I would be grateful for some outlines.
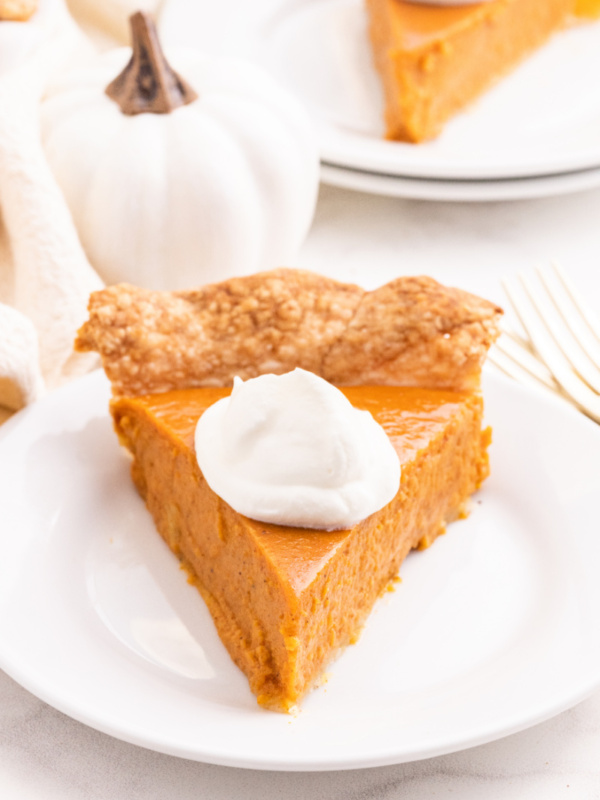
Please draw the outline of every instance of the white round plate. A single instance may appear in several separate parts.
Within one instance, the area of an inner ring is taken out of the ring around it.
[[[260,709],[217,637],[205,605],[155,531],[150,517],[128,478],[128,459],[117,443],[107,411],[109,392],[103,375],[96,373],[49,396],[6,423],[0,435],[2,532],[0,539],[0,666],[34,694],[72,717],[124,740],[170,754],[224,765],[279,770],[327,770],[375,766],[421,759],[483,743],[524,728],[572,706],[600,685],[600,541],[598,534],[600,428],[559,401],[550,401],[500,378],[488,376],[486,390],[489,421],[493,424],[492,475],[474,501],[471,517],[455,524],[428,551],[411,554],[401,569],[402,584],[378,603],[360,640],[331,667],[328,683],[308,696],[299,715],[290,717]]]
[[[600,169],[592,169],[552,176],[516,179],[480,181],[449,181],[391,176],[322,164],[320,176],[323,183],[348,189],[385,196],[449,202],[487,202],[531,199],[569,194],[595,188],[600,186]]]
[[[600,92],[597,85],[600,72],[600,24],[585,24],[558,34],[470,108],[450,122],[437,140],[416,146],[383,140],[383,99],[370,48],[363,0],[281,0],[277,8],[257,32],[257,57],[307,105],[317,124],[323,162],[401,176],[471,179],[508,178],[543,175],[600,166]]]
[[[452,120],[437,140],[416,146],[383,140],[382,90],[373,66],[363,0],[232,0],[221,9],[203,0],[192,5],[185,0],[171,0],[163,14],[162,33],[166,42],[194,44],[215,53],[249,57],[263,64],[306,105],[315,120],[323,162],[397,176],[445,179],[495,179],[546,175],[600,166],[600,22],[580,24],[561,32],[469,108]]]

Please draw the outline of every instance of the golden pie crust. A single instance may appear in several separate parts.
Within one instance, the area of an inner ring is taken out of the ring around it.
[[[501,309],[492,303],[458,289],[447,288],[428,277],[401,277],[371,292],[306,271],[281,269],[209,285],[197,290],[163,293],[121,284],[91,294],[88,320],[79,331],[75,346],[78,351],[98,351],[115,394],[138,395],[191,387],[231,385],[234,375],[247,379],[267,372],[282,373],[300,366],[338,385],[383,384],[462,390],[478,387],[481,368],[488,349],[498,335]]]

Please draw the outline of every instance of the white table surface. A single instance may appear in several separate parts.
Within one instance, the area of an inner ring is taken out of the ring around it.
[[[468,800],[543,800],[600,798],[600,692],[550,721],[497,742],[452,755],[411,764],[346,772],[288,774],[233,769],[185,761],[120,742],[74,721],[41,702],[0,671],[0,799],[7,800],[190,800],[206,799],[283,800],[290,798],[318,800],[427,800],[450,797]],[[600,311],[600,191],[534,201],[472,205],[430,203],[377,197],[323,187],[312,229],[295,265],[372,287],[401,274],[425,274],[505,303],[499,278],[556,260],[566,268],[594,307]]]

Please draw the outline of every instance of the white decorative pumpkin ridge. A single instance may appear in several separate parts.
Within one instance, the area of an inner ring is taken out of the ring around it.
[[[266,73],[249,63],[208,58],[193,50],[176,49],[166,53],[170,65],[195,89],[199,98],[168,113],[124,114],[117,103],[105,94],[105,88],[125,66],[132,52],[128,47],[102,56],[86,69],[68,74],[52,87],[42,107],[43,142],[49,163],[65,195],[84,248],[92,264],[107,283],[126,281],[155,289],[178,289],[292,263],[312,221],[318,186],[318,152],[311,124],[303,108]]]

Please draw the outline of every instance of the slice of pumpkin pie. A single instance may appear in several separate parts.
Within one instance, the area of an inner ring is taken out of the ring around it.
[[[575,11],[575,0],[497,0],[439,5],[403,0],[366,0],[369,22],[369,30],[375,64],[381,78],[385,99],[386,138],[416,143],[436,137],[447,121],[505,76],[525,58],[545,43],[551,35],[565,26]],[[509,124],[518,125],[518,120],[511,120]],[[580,0],[582,16],[584,2]]]
[[[396,575],[409,550],[430,545],[450,521],[465,515],[469,498],[488,474],[489,430],[482,430],[481,365],[498,331],[500,309],[489,302],[424,278],[400,278],[373,292],[302,271],[277,270],[185,292],[159,293],[120,284],[91,295],[90,316],[78,334],[76,349],[99,351],[113,388],[111,410],[119,439],[133,456],[132,475],[162,537],[184,565],[208,605],[222,641],[263,707],[286,711],[297,705],[342,648],[355,641],[375,602]],[[321,510],[342,471],[351,483],[346,498],[354,513],[366,494],[361,475],[369,471],[373,492],[388,486],[366,517],[324,517]],[[351,464],[353,429],[364,425],[382,430],[380,444]],[[313,405],[304,404],[306,382],[323,401],[330,413],[311,425]],[[230,386],[236,377],[259,389],[244,408]],[[261,455],[249,472],[242,469],[249,453]],[[290,409],[300,395],[302,426]],[[338,416],[351,420],[337,439]],[[281,391],[291,372],[296,390]],[[282,508],[294,507],[294,514],[277,516]]]

